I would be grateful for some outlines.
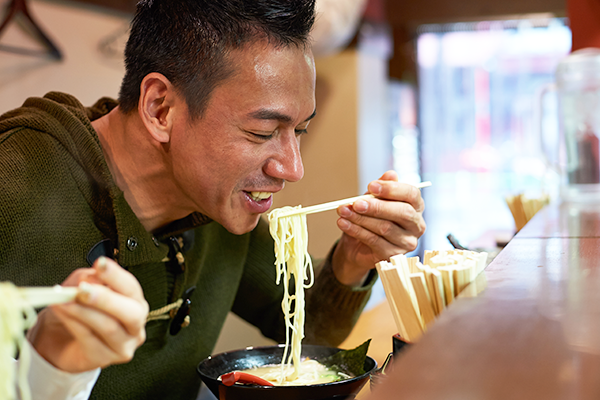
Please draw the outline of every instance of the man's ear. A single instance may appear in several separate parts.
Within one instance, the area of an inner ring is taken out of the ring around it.
[[[175,107],[177,96],[174,88],[170,81],[163,75],[159,73],[154,72],[145,76],[140,85],[140,95],[138,105],[138,111],[141,119],[146,128],[155,140],[161,143],[168,143],[170,140],[175,111]]]

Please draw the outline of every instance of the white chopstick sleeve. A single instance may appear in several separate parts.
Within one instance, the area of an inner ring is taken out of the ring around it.
[[[99,368],[93,370],[80,373],[70,373],[57,369],[40,356],[26,339],[22,345],[29,347],[29,354],[31,354],[28,376],[28,382],[30,386],[31,394],[31,400],[87,400],[99,376],[101,369]],[[15,366],[18,371],[18,365],[19,361],[16,361]]]

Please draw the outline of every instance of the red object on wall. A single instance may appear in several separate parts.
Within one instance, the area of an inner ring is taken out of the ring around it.
[[[385,0],[368,0],[365,6],[365,9],[363,15],[366,20],[373,22],[378,22],[383,23],[387,22],[386,12],[385,5]]]
[[[567,13],[569,18],[572,35],[572,51],[588,47],[595,47],[600,48],[600,0],[567,0]]]

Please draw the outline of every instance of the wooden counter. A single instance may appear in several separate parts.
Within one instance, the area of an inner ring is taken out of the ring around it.
[[[568,400],[600,398],[600,206],[552,205],[542,210],[511,241],[478,278],[478,288],[469,287],[440,315],[420,341],[398,357],[388,378],[369,395],[365,388],[357,398],[418,400],[439,399],[475,400],[488,399],[561,399]],[[391,337],[395,327],[386,303],[364,313],[355,330],[345,344],[359,343],[369,337],[374,337],[374,346],[369,353],[380,363],[391,350]],[[473,298],[485,283],[485,289]]]

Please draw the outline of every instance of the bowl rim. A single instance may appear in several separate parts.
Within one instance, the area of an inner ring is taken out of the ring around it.
[[[272,390],[286,388],[316,388],[324,386],[331,386],[351,383],[352,382],[359,381],[368,377],[377,370],[378,365],[376,360],[367,354],[365,358],[365,363],[369,360],[373,363],[373,367],[362,374],[350,378],[332,382],[307,385],[278,385],[272,386],[250,385],[233,385],[238,389],[255,389],[260,388],[266,390]],[[206,362],[220,356],[223,356],[234,353],[255,350],[272,350],[280,348],[285,348],[287,344],[275,344],[277,345],[255,346],[249,346],[245,348],[230,350],[213,355],[210,355],[201,361],[198,365],[196,369],[199,374],[219,383],[220,385],[224,385],[219,379],[208,375],[202,372],[200,368]],[[315,348],[321,348],[340,351],[345,350],[337,347],[322,345],[303,344],[302,347]]]

